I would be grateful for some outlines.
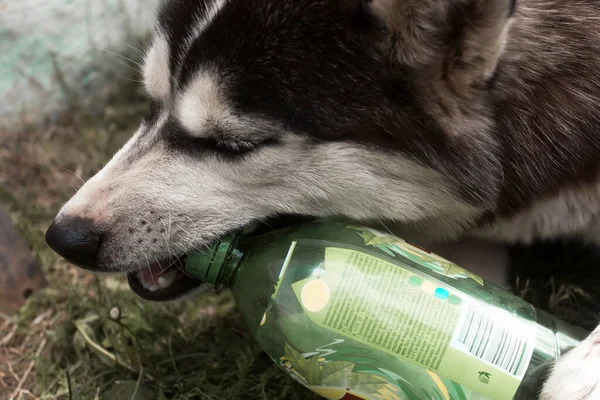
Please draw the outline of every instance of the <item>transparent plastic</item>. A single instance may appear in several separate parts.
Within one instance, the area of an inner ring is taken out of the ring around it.
[[[396,237],[363,227],[330,222],[304,224],[253,236],[232,235],[213,245],[210,250],[188,255],[186,272],[208,282],[229,287],[251,332],[271,359],[299,383],[328,399],[449,399],[482,400],[534,399],[553,361],[577,344],[586,336],[586,332],[549,315],[517,297],[450,262]]]

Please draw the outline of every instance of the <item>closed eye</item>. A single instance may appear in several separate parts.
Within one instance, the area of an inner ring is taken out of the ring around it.
[[[227,138],[225,133],[218,130],[213,131],[213,136],[197,137],[190,135],[175,120],[170,120],[163,134],[170,148],[177,151],[181,151],[193,156],[203,155],[208,153],[227,158],[229,159],[247,155],[261,148],[278,144],[277,138],[272,137],[264,137],[259,140],[253,141],[245,140],[237,138]]]
[[[241,152],[241,153],[250,151],[261,143],[257,143],[243,140],[231,140],[215,138],[215,146],[222,151],[226,151]]]

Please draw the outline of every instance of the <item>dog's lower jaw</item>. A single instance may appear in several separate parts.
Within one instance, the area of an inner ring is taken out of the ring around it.
[[[539,397],[540,400],[600,400],[600,327],[594,330],[580,345],[570,351],[564,356],[557,361],[548,379],[544,385]]]

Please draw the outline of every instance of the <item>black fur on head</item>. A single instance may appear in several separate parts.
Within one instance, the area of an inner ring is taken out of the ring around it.
[[[435,7],[436,13],[424,7],[423,17],[448,19],[440,31],[427,33],[441,37],[445,43],[425,66],[401,55],[397,49],[402,46],[404,54],[428,52],[410,37],[401,37],[402,30],[391,29],[387,20],[378,14],[388,5],[390,14],[398,19],[395,24],[413,24],[416,30],[434,21],[405,20],[408,16],[395,1],[335,1],[327,0],[283,2],[271,0],[239,0],[226,3],[193,42],[189,42],[196,20],[210,9],[211,1],[188,2],[179,0],[168,2],[160,15],[160,29],[171,43],[170,68],[172,72],[172,90],[185,88],[198,70],[214,70],[222,81],[229,101],[239,113],[256,115],[277,121],[286,131],[307,135],[317,140],[358,142],[390,151],[403,153],[413,159],[441,171],[457,182],[467,201],[491,207],[499,189],[499,173],[495,144],[485,132],[491,128],[484,90],[476,87],[469,74],[478,74],[485,60],[460,60],[448,42],[470,56],[470,47],[486,45],[479,40],[473,41],[471,32],[464,32],[466,18],[452,13],[464,6],[458,1],[455,7],[439,7],[438,1],[429,1],[426,7]],[[460,136],[444,128],[456,117],[467,122]],[[432,74],[443,75],[454,86],[449,92],[444,83],[431,81]],[[474,5],[470,13],[489,12]],[[508,10],[502,17],[502,25],[509,14]],[[489,21],[496,23],[493,14]]]

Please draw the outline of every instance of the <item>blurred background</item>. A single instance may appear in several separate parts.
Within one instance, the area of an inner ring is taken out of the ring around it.
[[[112,156],[137,127],[148,106],[140,85],[141,60],[158,0],[0,0],[0,193],[0,399],[316,399],[281,372],[262,354],[244,327],[228,292],[208,288],[182,303],[156,304],[145,302],[131,294],[123,277],[95,276],[68,265],[44,245],[44,232],[61,205]],[[538,306],[590,330],[597,324],[600,279],[590,279],[590,271],[600,276],[598,251],[577,242],[553,242],[511,248],[514,292]]]

